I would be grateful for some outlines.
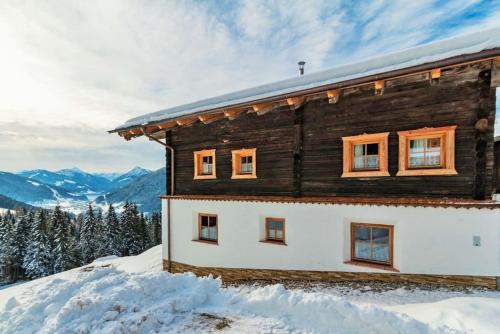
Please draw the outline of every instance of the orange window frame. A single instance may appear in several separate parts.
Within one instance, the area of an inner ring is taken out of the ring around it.
[[[354,136],[342,137],[343,145],[343,170],[342,177],[376,177],[389,176],[388,165],[388,140],[389,132],[383,132],[385,133],[365,134]],[[355,145],[360,145],[363,144],[378,144],[379,168],[376,170],[356,170],[354,167],[354,149]]]
[[[209,150],[195,151],[194,154],[194,179],[198,180],[209,179],[216,179],[216,149],[207,149]],[[202,163],[204,157],[212,157],[212,174],[202,174]]]
[[[456,125],[441,127],[433,128],[425,128],[398,132],[399,138],[399,169],[396,175],[399,176],[454,175],[458,174],[455,168],[455,133]],[[440,138],[440,166],[438,167],[431,166],[411,167],[410,164],[410,144],[411,140],[422,139],[432,139],[435,138]]]
[[[256,171],[256,147],[251,149],[247,149],[233,150],[232,153],[232,179],[252,179],[257,178]],[[252,157],[252,172],[247,174],[241,174],[241,159],[245,157]]]

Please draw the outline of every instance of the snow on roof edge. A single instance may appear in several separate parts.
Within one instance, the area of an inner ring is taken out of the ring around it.
[[[235,105],[315,88],[393,71],[439,61],[468,54],[473,54],[492,49],[500,48],[500,26],[491,29],[451,38],[397,51],[380,56],[369,58],[359,62],[347,64],[323,71],[287,79],[242,90],[165,109],[130,119],[110,132],[116,132],[122,130],[176,118],[208,110],[231,107]]]

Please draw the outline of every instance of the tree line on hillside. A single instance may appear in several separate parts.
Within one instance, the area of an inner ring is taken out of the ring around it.
[[[136,204],[127,202],[119,215],[111,204],[105,214],[99,209],[94,209],[90,203],[85,213],[74,217],[57,206],[52,210],[39,209],[35,210],[20,209],[14,212],[8,211],[0,217],[0,281],[14,282],[20,279],[35,279],[84,265],[90,263],[97,258],[112,255],[120,256],[137,255],[151,247],[161,243],[161,215],[157,213],[147,216],[140,212]]]

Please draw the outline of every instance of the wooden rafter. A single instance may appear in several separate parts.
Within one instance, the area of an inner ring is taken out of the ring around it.
[[[299,96],[301,97],[297,97],[287,98],[287,103],[290,107],[293,110],[297,109],[300,107],[304,104],[306,100],[305,96]]]
[[[259,115],[262,115],[270,111],[274,108],[274,103],[263,103],[259,104],[253,104],[251,109]]]
[[[432,69],[430,73],[431,79],[436,79],[440,78],[441,74],[441,69],[439,68],[435,68],[437,69]]]
[[[374,82],[375,92],[376,95],[382,95],[384,93],[385,87],[385,80],[378,80]]]
[[[336,89],[332,90],[327,90],[327,96],[329,100],[329,103],[332,104],[337,103],[340,97],[340,91],[339,89]]]
[[[223,117],[224,117],[224,113],[220,112],[216,113],[203,115],[198,116],[198,119],[205,124],[208,124],[217,120]]]
[[[198,121],[198,117],[185,117],[187,118],[183,118],[176,121],[179,126],[187,126],[191,125],[197,121]]]
[[[245,111],[242,109],[227,109],[229,110],[224,110],[223,115],[229,119],[229,120],[233,120]]]

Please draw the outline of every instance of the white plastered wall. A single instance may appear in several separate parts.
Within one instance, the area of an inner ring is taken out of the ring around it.
[[[386,272],[381,270],[343,263],[350,259],[350,240],[349,227],[351,222],[388,224],[394,226],[394,265],[401,273],[500,276],[500,210],[480,209],[431,208],[310,204],[187,200],[171,200],[172,231],[172,260],[196,266],[213,267],[301,270]],[[219,227],[219,244],[214,245],[192,241],[196,239],[198,212],[217,214]],[[286,246],[258,242],[263,238],[263,224],[266,216],[286,218]],[[163,200],[163,255],[166,260],[166,200]],[[481,237],[481,246],[473,246],[473,236]]]

